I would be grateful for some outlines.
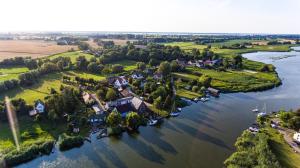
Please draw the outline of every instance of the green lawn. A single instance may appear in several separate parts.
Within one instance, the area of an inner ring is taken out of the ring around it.
[[[46,58],[53,59],[59,57],[70,57],[73,64],[74,63],[76,62],[76,58],[80,56],[85,56],[87,60],[92,59],[90,58],[95,57],[93,55],[81,52],[82,51],[75,51],[73,52],[69,52],[61,53],[53,55],[51,55],[47,57],[44,58]]]
[[[49,74],[43,77],[41,77],[40,82],[37,83],[32,86],[28,87],[25,88],[21,87],[2,93],[0,93],[0,100],[4,100],[4,98],[6,95],[10,97],[12,99],[19,98],[23,98],[26,102],[30,104],[34,103],[34,101],[39,99],[43,100],[45,96],[49,95],[51,87],[58,91],[62,83],[61,82],[62,73],[55,73],[53,74]]]
[[[186,73],[172,73],[172,74],[175,78],[179,78],[187,80],[198,80],[199,78],[199,76],[194,75]]]
[[[7,80],[16,79],[18,79],[19,74],[24,73],[29,71],[30,70],[26,67],[22,67],[18,66],[10,67],[0,66],[0,82]]]
[[[180,97],[183,97],[189,99],[193,99],[198,98],[204,96],[198,93],[194,92],[184,89],[179,89],[177,90],[176,91],[176,95]]]
[[[273,73],[268,73],[258,72],[254,73],[242,71],[235,71],[227,70],[226,72],[222,72],[214,70],[209,69],[191,68],[187,68],[188,71],[193,72],[197,71],[203,74],[212,78],[212,84],[211,82],[212,87],[214,87],[220,89],[224,91],[234,92],[247,91],[252,91],[265,87],[269,87],[275,84],[279,84],[280,82],[279,78],[278,78],[277,74]]]
[[[208,46],[206,45],[198,45],[193,42],[173,42],[169,43],[164,43],[165,45],[170,46],[178,46],[182,49],[188,51],[190,51],[194,48],[198,48],[196,49],[202,50]]]
[[[123,66],[125,71],[129,71],[134,70],[137,68],[136,63],[136,61],[126,60],[123,60],[115,62],[112,64],[119,64]]]
[[[276,131],[277,130],[270,128],[266,128],[267,132],[270,136],[271,141],[270,144],[273,152],[276,156],[278,160],[283,167],[290,168],[295,168],[300,167],[300,154],[296,154],[293,150],[285,141],[282,135]]]
[[[102,75],[89,73],[88,72],[74,71],[68,71],[63,73],[65,74],[63,75],[72,76],[76,76],[87,79],[93,78],[95,80],[102,80],[106,79],[106,77]]]

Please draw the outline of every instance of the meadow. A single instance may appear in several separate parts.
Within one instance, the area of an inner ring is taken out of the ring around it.
[[[28,72],[30,70],[26,67],[16,66],[12,67],[0,66],[0,82],[13,79],[18,79],[18,76],[22,73]]]
[[[93,56],[94,58],[94,56],[90,54],[84,53],[81,51],[74,51],[72,52],[67,52],[51,55],[44,58],[46,58],[51,60],[56,58],[59,57],[69,57],[71,58],[71,62],[74,63],[76,62],[76,58],[78,58],[80,56],[85,56],[87,60],[91,59]]]
[[[78,48],[77,46],[65,45],[57,45],[56,42],[45,41],[41,40],[0,40],[0,61],[7,58],[22,57],[28,57],[37,58],[44,57],[50,55],[64,52],[68,51],[72,49],[77,50]]]

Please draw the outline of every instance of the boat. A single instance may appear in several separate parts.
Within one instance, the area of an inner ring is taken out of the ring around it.
[[[157,124],[158,122],[158,120],[149,119],[151,120],[148,121],[148,125],[153,126]]]
[[[175,117],[179,116],[181,114],[178,112],[172,112],[171,111],[170,116]]]
[[[260,111],[259,110],[258,107],[255,108],[251,111],[254,112],[256,113]]]
[[[182,110],[182,108],[177,108],[177,110],[181,112]]]
[[[257,116],[259,117],[263,117],[267,115],[266,106],[266,102],[264,105],[264,109],[263,107],[262,112],[258,113]]]
[[[254,127],[250,127],[247,129],[251,132],[258,132],[259,130],[259,128]]]
[[[198,102],[199,100],[200,99],[196,98],[195,97],[194,102]]]
[[[202,97],[200,100],[203,102],[205,102],[209,100],[211,100],[207,97]]]

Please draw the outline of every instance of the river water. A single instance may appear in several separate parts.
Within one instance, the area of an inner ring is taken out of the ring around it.
[[[113,167],[124,168],[158,168],[162,167],[175,168],[183,168],[187,167],[196,168],[221,168],[223,162],[234,150],[233,144],[244,129],[248,128],[255,120],[256,115],[250,111],[257,106],[261,109],[266,102],[267,107],[267,111],[276,111],[282,108],[287,109],[295,109],[300,107],[300,52],[260,52],[245,54],[243,56],[250,59],[274,64],[277,68],[278,74],[283,80],[283,85],[277,88],[262,92],[223,94],[218,98],[213,98],[208,102],[204,103],[200,102],[187,107],[182,110],[182,114],[176,118],[167,119],[160,128],[152,127],[141,127],[139,135],[129,135],[125,132],[120,139],[110,138],[106,138],[99,140],[93,138],[91,143],[86,142],[82,147],[63,152],[56,151],[55,153],[48,156],[40,157],[30,162],[17,166],[20,168],[30,168],[39,167],[52,168],[56,167],[71,168],[75,168],[79,167],[86,168],[100,167],[107,168]]]

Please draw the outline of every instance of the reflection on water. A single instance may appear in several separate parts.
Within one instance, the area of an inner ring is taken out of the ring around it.
[[[193,167],[197,168],[201,167],[220,168],[224,160],[232,153],[234,149],[233,145],[236,139],[241,133],[245,129],[255,120],[255,114],[250,111],[255,107],[262,108],[266,102],[268,111],[276,111],[281,108],[287,109],[300,107],[300,94],[296,94],[300,88],[300,71],[299,66],[300,60],[299,53],[292,52],[292,54],[297,56],[274,60],[269,57],[280,57],[291,54],[291,53],[260,53],[245,54],[244,56],[252,59],[274,64],[277,68],[279,75],[283,80],[283,85],[277,88],[264,92],[244,93],[224,94],[218,99],[212,98],[211,101],[205,103],[199,102],[183,109],[182,113],[179,117],[166,120],[161,128],[149,127],[141,127],[139,135],[129,135],[125,133],[120,139],[109,139],[109,138],[98,140],[94,137],[91,143],[86,143],[83,147],[74,149],[63,153],[58,151],[49,156],[44,156],[25,164],[18,166],[21,168],[44,167],[68,167],[72,168],[79,167],[102,167],[106,168],[115,167],[127,168],[136,167],[150,168],[157,167],[168,167],[172,168]]]

